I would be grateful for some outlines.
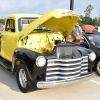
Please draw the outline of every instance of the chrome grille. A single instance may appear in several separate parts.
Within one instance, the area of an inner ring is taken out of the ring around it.
[[[88,56],[84,56],[86,57],[82,57],[81,66],[81,75],[84,74],[88,73]]]
[[[69,79],[77,77],[88,73],[88,56],[83,56],[85,57],[74,59],[48,59],[47,66],[46,76],[46,80],[63,80],[68,79],[69,81]]]

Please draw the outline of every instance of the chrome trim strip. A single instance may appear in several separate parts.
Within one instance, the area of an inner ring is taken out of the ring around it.
[[[63,68],[59,67],[51,68],[47,68],[47,71],[58,70],[65,70],[63,71],[75,70],[81,68],[81,66],[77,67],[71,68],[65,68],[67,67]]]
[[[80,67],[68,68],[63,68],[59,67],[51,68],[47,68],[47,71],[52,71],[55,70],[53,71],[58,70],[65,70],[63,71],[75,70],[81,68],[83,70],[84,69],[88,69],[88,67],[84,67],[78,66]]]
[[[46,80],[50,80],[48,81],[58,79],[64,80],[68,79],[66,80],[71,79],[72,79],[81,75],[80,74],[79,72],[77,75],[71,76],[73,75],[69,76],[64,76],[66,77],[62,76],[57,76],[57,75],[46,77]]]
[[[84,74],[85,72],[85,74],[89,72],[87,71],[82,71],[81,74]]]
[[[57,65],[64,66],[68,66],[79,65],[80,63],[82,66],[85,66],[89,64],[82,64],[81,63],[85,62],[83,63],[88,63],[84,61],[81,62],[72,64],[68,64],[56,63],[50,63],[48,62],[47,66],[53,66]]]
[[[80,62],[84,63],[89,61],[88,60],[83,60]]]
[[[83,56],[80,58],[85,59],[87,58],[88,60],[88,56]]]
[[[71,62],[75,61],[79,61],[80,60],[81,62],[82,58],[77,58],[75,59],[69,59],[71,60],[67,59],[48,59],[48,62],[57,61],[66,62],[70,62],[73,61]]]
[[[91,79],[91,78],[95,77],[95,73],[91,73],[93,74],[90,74],[82,76],[76,78],[72,78],[74,79],[67,81],[69,80],[65,80],[53,81],[41,81],[37,83],[37,87],[40,88],[51,88],[61,86],[65,86],[69,84],[80,82]]]
[[[57,72],[59,71],[55,72],[50,72],[49,74],[49,72],[45,74],[48,75],[59,74],[64,75],[75,74],[80,73],[81,70],[79,69],[78,71],[70,72]]]
[[[81,64],[81,66],[88,66],[87,62],[86,64]]]
[[[58,66],[56,65],[63,66],[69,66],[80,65],[81,63],[80,61],[79,63],[69,64],[56,63],[52,64],[53,63],[49,64],[48,62],[47,66]]]
[[[87,68],[89,67],[85,67],[81,68],[81,70],[89,69]]]

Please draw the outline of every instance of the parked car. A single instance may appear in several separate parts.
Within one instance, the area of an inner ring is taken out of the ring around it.
[[[82,27],[82,29],[86,32],[92,32],[92,31],[95,27],[92,25],[84,24]]]
[[[95,65],[94,69],[95,68],[94,70],[97,70],[97,72],[100,76],[100,33],[96,32],[85,32],[87,33],[83,34],[81,42],[77,43],[81,46],[87,48],[94,51],[96,54]]]
[[[98,32],[98,28],[97,28],[92,25],[90,25],[86,24],[82,26],[82,30],[85,32]]]
[[[96,32],[100,32],[100,26],[95,26],[95,29],[98,31]]]

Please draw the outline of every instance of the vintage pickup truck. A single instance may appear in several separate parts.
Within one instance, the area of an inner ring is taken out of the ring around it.
[[[46,88],[58,86],[64,86],[71,82],[84,79],[87,79],[95,75],[95,71],[93,70],[94,66],[93,62],[95,59],[95,53],[92,51],[85,48],[75,46],[74,44],[68,42],[66,43],[67,38],[71,32],[74,26],[80,18],[79,17],[75,12],[70,10],[64,9],[57,9],[52,11],[51,11],[43,15],[35,14],[14,14],[10,15],[6,18],[5,27],[4,31],[0,37],[0,64],[3,66],[13,74],[16,75],[16,79],[20,90],[25,93],[26,92],[34,90],[38,88]]]

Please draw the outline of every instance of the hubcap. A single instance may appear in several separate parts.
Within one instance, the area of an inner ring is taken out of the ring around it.
[[[27,81],[26,74],[24,69],[21,69],[19,72],[19,80],[20,84],[24,89],[27,85]]]
[[[100,73],[100,60],[97,65],[97,71],[99,75]]]

